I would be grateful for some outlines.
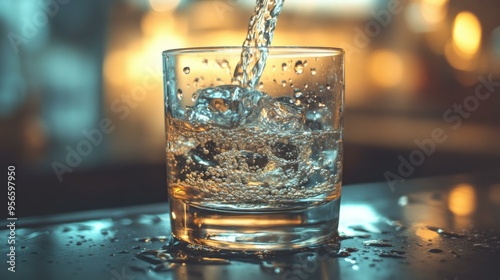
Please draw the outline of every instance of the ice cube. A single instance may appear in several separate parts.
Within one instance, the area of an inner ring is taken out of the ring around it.
[[[186,118],[192,125],[199,126],[210,125],[225,128],[235,128],[245,123],[246,118],[250,115],[263,95],[262,93],[251,88],[235,86],[236,85],[224,85],[220,86],[210,87],[196,91],[198,97],[194,105],[186,109]]]
[[[308,110],[306,114],[306,116],[305,127],[310,130],[324,130],[331,129],[332,127],[332,115],[331,111],[327,108],[322,108],[320,109],[312,110]]]
[[[304,111],[300,108],[287,102],[281,102],[266,95],[264,95],[259,102],[259,108],[257,117],[253,122],[258,124],[259,127],[268,131],[295,131],[304,129],[305,119]]]

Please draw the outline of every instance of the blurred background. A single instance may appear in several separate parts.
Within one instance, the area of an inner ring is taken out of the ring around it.
[[[24,216],[166,201],[162,68],[161,53],[164,49],[204,46],[242,45],[255,0],[20,0],[0,1],[0,161],[5,170],[9,164],[17,165],[17,215]],[[395,192],[409,178],[481,171],[500,167],[500,20],[498,13],[500,2],[493,0],[474,1],[458,0],[310,0],[286,0],[275,34],[273,45],[343,47],[346,51],[345,159],[344,184],[391,180]]]

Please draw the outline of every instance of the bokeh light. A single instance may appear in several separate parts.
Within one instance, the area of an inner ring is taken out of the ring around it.
[[[157,12],[168,12],[174,10],[180,2],[180,0],[149,0],[150,5],[153,10]]]
[[[403,63],[401,57],[396,53],[392,51],[384,49],[375,51],[370,57],[368,64],[369,73],[372,80],[377,86],[384,88],[389,88],[394,87],[400,84],[402,80],[403,76]]]
[[[448,204],[450,211],[454,214],[458,216],[467,216],[471,214],[475,211],[476,207],[476,194],[475,190],[473,186],[469,184],[458,184],[450,191]]]
[[[481,42],[481,25],[478,19],[474,14],[470,12],[465,11],[459,13],[456,17],[453,24],[453,28],[452,37],[453,47],[457,55],[458,55],[465,59],[469,59],[475,56],[478,52],[480,48]]]

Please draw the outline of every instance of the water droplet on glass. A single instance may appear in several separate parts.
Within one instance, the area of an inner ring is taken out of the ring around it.
[[[316,75],[317,72],[316,68],[311,68],[311,75]]]
[[[287,64],[286,63],[282,63],[281,67],[282,65],[282,71],[286,71],[287,69]]]
[[[197,99],[197,95],[198,96],[197,92],[195,92],[193,93],[191,98],[194,103]]]
[[[298,60],[295,64],[294,69],[296,74],[302,74],[303,72],[304,66],[301,60]]]
[[[183,71],[185,74],[189,74],[190,72],[190,68],[189,67],[185,67],[184,66]]]
[[[223,59],[224,60],[218,60],[216,61],[219,66],[224,69],[230,68],[229,67],[229,62],[227,60]]]

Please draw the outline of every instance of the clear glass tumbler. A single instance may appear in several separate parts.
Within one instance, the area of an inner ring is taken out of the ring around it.
[[[258,65],[260,77],[253,87],[242,85],[241,73],[237,71],[242,52],[242,47],[215,47],[168,50],[163,52],[167,173],[167,183],[170,202],[172,234],[182,241],[221,249],[254,251],[265,250],[284,250],[308,247],[338,238],[339,209],[341,192],[344,85],[344,53],[342,49],[310,47],[269,47],[265,65]]]

